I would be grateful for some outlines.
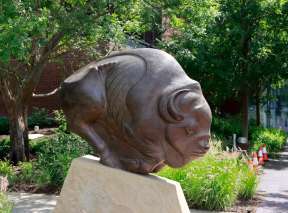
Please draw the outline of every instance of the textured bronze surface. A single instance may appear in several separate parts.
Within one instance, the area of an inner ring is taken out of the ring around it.
[[[166,164],[172,167],[180,167],[192,160],[205,154],[209,148],[208,140],[210,136],[211,111],[202,93],[201,88],[198,82],[189,78],[175,59],[170,55],[157,49],[141,48],[122,51],[109,56],[99,61],[90,63],[66,79],[62,84],[60,92],[61,96],[61,104],[71,130],[86,139],[100,157],[102,163],[109,166],[126,170],[133,172],[145,174],[158,171]]]

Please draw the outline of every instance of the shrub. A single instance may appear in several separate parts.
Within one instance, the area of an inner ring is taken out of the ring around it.
[[[31,154],[35,155],[40,152],[48,141],[51,140],[52,135],[50,136],[45,136],[31,140],[29,143],[30,147],[30,150]]]
[[[32,112],[28,118],[28,124],[29,128],[32,128],[37,125],[38,126],[41,128],[46,127],[51,127],[56,125],[56,123],[53,117],[54,116],[49,116],[49,114],[47,110],[43,108],[38,108],[34,107]]]
[[[70,131],[68,129],[67,121],[66,121],[64,113],[62,110],[58,110],[54,111],[54,113],[56,122],[57,120],[58,126],[58,130],[61,132],[69,133]]]
[[[34,171],[35,173],[32,162],[20,162],[18,166],[20,167],[20,172],[17,176],[16,181],[22,183],[33,183],[36,177],[35,178]]]
[[[13,205],[12,204],[8,199],[6,195],[2,192],[0,192],[0,212],[3,213],[12,213],[12,209]]]
[[[28,118],[28,124],[29,128],[32,128],[37,125],[38,126],[41,128],[46,127],[54,127],[56,124],[56,122],[53,116],[49,115],[48,111],[46,109],[42,108],[38,108],[34,107],[32,111],[32,112]],[[4,117],[0,117],[0,135],[3,134],[9,134],[9,122],[8,118]]]
[[[278,152],[282,150],[285,144],[286,140],[286,134],[283,130],[271,128],[255,128],[252,133],[251,136],[251,142],[250,149],[253,151],[257,151],[261,145],[266,144],[267,149],[268,153],[273,153]]]
[[[7,158],[8,158],[10,151],[10,142],[9,137],[5,138],[0,141],[0,159],[3,160]]]
[[[214,133],[218,136],[224,138],[226,138],[233,135],[234,133],[238,135],[239,135],[241,130],[241,126],[240,119],[236,118],[222,118],[215,116],[213,116],[212,121],[211,129],[213,133]]]
[[[37,185],[44,187],[50,185],[58,187],[61,187],[67,174],[68,170],[73,159],[81,156],[87,154],[91,153],[91,150],[87,142],[86,142],[79,137],[73,134],[67,134],[63,132],[58,132],[55,138],[53,137],[45,142],[37,154],[38,158],[35,164],[35,170],[37,178]]]
[[[47,140],[49,140],[51,136],[45,136],[38,138],[34,139],[29,142],[30,148],[30,153],[34,155],[41,150],[41,147],[45,144]],[[2,139],[2,141],[0,141],[0,160],[4,160],[8,159],[10,152],[11,147],[10,146],[10,141],[9,137]]]
[[[24,162],[19,164],[19,170],[16,176],[13,171],[13,167],[8,162],[0,161],[0,175],[8,176],[8,179],[12,180],[8,182],[18,183],[35,184],[39,187],[47,187],[51,186],[60,188],[62,185],[66,176],[71,163],[73,159],[87,154],[91,154],[92,150],[86,141],[83,140],[78,136],[74,134],[67,134],[68,130],[63,128],[64,129],[59,128],[56,135],[33,140],[30,144],[31,146],[31,152],[37,156],[37,160],[30,162]],[[65,117],[62,117],[62,125],[66,125]],[[62,131],[66,130],[66,132]]]
[[[9,132],[9,123],[8,118],[4,117],[0,117],[0,134],[8,134]]]
[[[188,205],[192,208],[199,208],[211,210],[222,210],[234,204],[238,197],[244,199],[250,199],[255,193],[258,178],[255,172],[250,170],[246,163],[244,163],[241,159],[219,152],[218,153],[214,150],[201,159],[193,161],[183,168],[178,169],[174,169],[167,167],[162,170],[159,175],[179,182],[183,189]]]
[[[254,170],[251,170],[246,164],[242,162],[242,164],[240,168],[241,171],[240,176],[241,174],[241,178],[239,190],[238,197],[242,199],[247,200],[252,199],[256,192],[257,187],[258,183],[258,178]]]
[[[11,162],[5,161],[0,161],[0,176],[7,176],[8,178],[9,184],[13,183],[15,179],[15,175],[13,170],[13,166],[9,163]]]

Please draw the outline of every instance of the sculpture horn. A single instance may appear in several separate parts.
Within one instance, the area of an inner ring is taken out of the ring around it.
[[[189,89],[179,89],[181,90],[176,90],[171,93],[172,94],[162,96],[159,103],[158,108],[161,118],[168,122],[172,123],[176,123],[181,121],[184,119],[184,115],[183,114],[180,110],[178,106],[176,104],[176,98],[183,93],[191,92],[191,90]]]

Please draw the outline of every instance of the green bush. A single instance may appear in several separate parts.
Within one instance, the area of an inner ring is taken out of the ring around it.
[[[45,143],[47,143],[50,139],[51,141],[51,137],[55,137],[52,135],[48,135],[50,136],[45,136],[31,140],[29,143],[30,147],[30,152],[32,155],[36,155],[38,153],[42,151],[40,150],[42,150],[45,145],[46,147]]]
[[[29,128],[32,128],[37,125],[38,126],[41,128],[46,127],[52,127],[56,125],[55,118],[54,120],[53,116],[49,115],[48,111],[44,108],[38,108],[34,107],[32,112],[28,118],[28,124]]]
[[[38,138],[34,139],[29,142],[30,148],[30,152],[32,155],[36,155],[36,153],[40,151],[42,146],[46,143],[46,141],[50,139],[51,136],[45,136]],[[9,137],[5,138],[0,141],[0,160],[5,160],[9,158],[10,150],[10,141]]]
[[[58,128],[57,134],[52,136],[42,138],[33,140],[30,142],[32,155],[33,154],[37,156],[36,161],[20,163],[19,165],[19,170],[16,176],[12,166],[8,162],[0,161],[0,174],[7,175],[13,184],[25,183],[26,184],[35,184],[39,187],[47,187],[51,186],[60,188],[62,185],[66,176],[71,163],[73,159],[87,154],[91,154],[92,150],[86,141],[82,140],[79,136],[72,134],[67,133],[68,131],[65,126],[67,126],[64,116],[62,118],[60,126],[64,128]],[[63,116],[63,113],[59,115]]]
[[[234,118],[223,118],[215,116],[213,116],[212,120],[211,131],[219,137],[226,138],[235,134],[239,135],[241,131],[241,123],[240,119],[236,117]]]
[[[73,134],[69,134],[62,132],[58,132],[55,138],[53,137],[45,142],[37,154],[38,157],[35,163],[35,175],[37,178],[37,184],[42,187],[53,185],[51,186],[61,187],[67,174],[68,170],[73,159],[87,154],[91,153],[91,149],[86,141],[83,140],[79,137]]]
[[[28,127],[31,128],[32,128],[37,125],[38,126],[41,128],[48,127],[53,127],[57,125],[57,123],[55,120],[53,115],[49,115],[48,111],[44,108],[35,108],[37,107],[33,108],[32,112],[28,117]],[[3,134],[9,134],[9,122],[8,118],[4,117],[0,117],[0,135]]]
[[[7,118],[5,117],[0,117],[0,134],[8,134],[9,132],[9,122]]]
[[[266,146],[268,153],[273,153],[278,152],[282,150],[286,142],[286,139],[287,135],[283,130],[271,128],[264,128],[260,127],[262,128],[257,128],[253,129],[251,136],[251,143],[250,147],[251,151],[257,151],[261,145],[266,144]]]
[[[1,140],[0,141],[0,160],[3,160],[8,158],[9,157],[10,149],[10,141],[8,136],[7,138],[5,138]]]
[[[12,213],[12,210],[13,206],[11,202],[9,201],[7,197],[4,193],[0,192],[0,212],[3,213]]]
[[[67,133],[71,133],[70,132],[68,128],[67,122],[63,111],[61,110],[57,110],[55,111],[54,112],[56,122],[57,120],[58,126],[58,131]]]
[[[35,178],[34,171],[35,173],[34,168],[32,162],[20,162],[18,166],[20,167],[20,172],[17,176],[15,181],[17,181],[19,183],[33,183],[36,177]]]
[[[198,208],[212,210],[222,210],[234,204],[238,197],[241,198],[248,199],[254,196],[257,185],[257,174],[249,169],[246,163],[239,159],[233,158],[220,154],[213,154],[211,153],[199,160],[193,161],[185,167],[179,169],[165,168],[159,173],[159,175],[179,182],[183,189],[188,205],[192,208]]]
[[[14,181],[16,176],[15,175],[13,168],[13,167],[10,163],[9,161],[0,161],[0,176],[7,176],[8,178],[9,184],[13,184]]]

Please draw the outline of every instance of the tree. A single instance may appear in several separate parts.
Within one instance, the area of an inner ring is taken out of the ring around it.
[[[216,106],[228,97],[238,97],[242,105],[242,135],[248,138],[248,102],[249,98],[259,94],[269,85],[287,77],[287,47],[287,13],[287,0],[272,1],[262,0],[243,0],[239,1],[229,0],[207,1],[200,2],[203,4],[191,8],[191,14],[184,9],[190,8],[185,3],[175,15],[179,24],[175,26],[179,33],[175,34],[173,38],[167,46],[166,44],[166,49],[172,51],[188,73],[194,78],[200,82],[209,100]],[[201,16],[201,11],[205,14]],[[202,17],[198,21],[197,17]]]
[[[0,92],[6,109],[8,113],[10,130],[10,137],[12,144],[11,155],[11,159],[15,164],[19,161],[29,160],[29,152],[27,119],[28,107],[35,89],[38,83],[44,67],[49,61],[54,60],[60,57],[64,54],[73,50],[81,50],[91,54],[95,53],[94,47],[98,44],[110,44],[111,42],[118,43],[123,39],[125,31],[137,28],[140,24],[137,14],[139,9],[139,4],[132,4],[136,1],[100,1],[78,0],[40,0],[0,0]],[[127,14],[127,11],[134,8],[134,12]]]

